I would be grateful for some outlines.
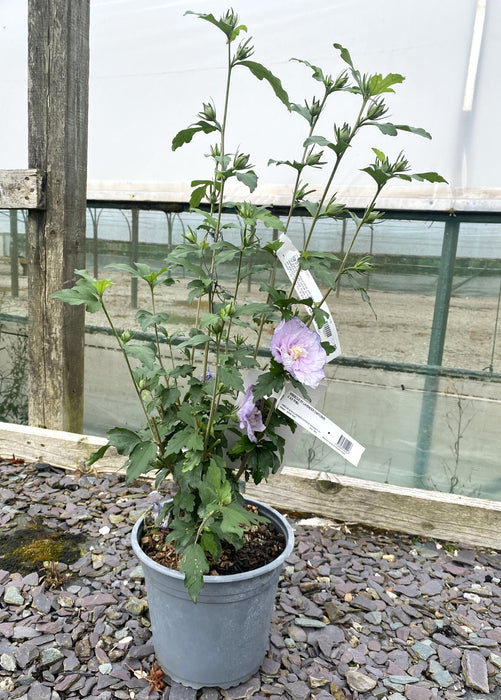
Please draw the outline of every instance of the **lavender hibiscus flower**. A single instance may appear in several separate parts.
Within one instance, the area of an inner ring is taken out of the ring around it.
[[[288,321],[282,320],[276,329],[272,338],[270,347],[272,355],[277,362],[281,363],[291,376],[305,385],[316,388],[325,375],[323,368],[328,357],[320,342],[320,337],[315,331],[310,329],[296,316]]]
[[[258,408],[254,400],[253,394],[254,384],[251,384],[247,389],[241,405],[237,413],[237,415],[240,421],[240,427],[242,430],[246,429],[248,437],[251,442],[257,443],[257,439],[255,433],[265,430],[265,425],[263,424],[261,411]]]
[[[211,379],[215,378],[216,375],[208,368],[206,368],[205,375],[205,379],[203,373],[198,377],[199,381],[201,382],[205,381],[209,381]]]

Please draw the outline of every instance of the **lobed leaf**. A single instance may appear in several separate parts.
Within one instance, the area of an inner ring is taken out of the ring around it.
[[[209,570],[209,565],[202,546],[198,544],[190,544],[184,549],[183,554],[180,560],[180,571],[185,574],[185,585],[194,603],[196,603],[199,593],[203,586],[203,577]]]
[[[130,454],[129,459],[126,464],[127,468],[126,481],[129,483],[150,470],[157,457],[157,447],[155,443],[151,441],[142,441],[136,445]]]

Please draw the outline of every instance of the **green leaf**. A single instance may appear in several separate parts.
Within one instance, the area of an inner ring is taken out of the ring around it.
[[[198,544],[190,544],[184,550],[183,554],[180,559],[180,571],[185,574],[185,585],[194,603],[196,603],[199,593],[203,586],[203,577],[209,570],[209,565],[202,546]]]
[[[320,135],[314,135],[309,137],[304,141],[303,146],[306,147],[312,144],[317,144],[321,146],[330,148],[331,150],[335,150],[335,144],[324,137]]]
[[[386,155],[380,150],[376,148],[372,148],[373,151],[380,162],[383,163],[386,159]]]
[[[263,212],[259,212],[256,218],[262,221],[264,225],[268,228],[272,228],[281,231],[285,231],[285,224],[281,219],[267,211]]]
[[[243,527],[247,527],[257,522],[261,522],[265,519],[248,511],[242,506],[235,502],[233,502],[228,505],[221,507],[220,511],[222,516],[221,531],[226,537],[230,538],[233,534],[240,538],[243,532]]]
[[[201,185],[192,191],[189,204],[191,209],[193,208],[197,208],[200,204],[202,200],[206,195],[207,185]]]
[[[111,445],[112,444],[107,444],[102,446],[97,450],[91,453],[90,457],[85,461],[86,466],[91,466],[97,461],[103,457]]]
[[[251,170],[246,172],[236,172],[235,174],[237,179],[249,188],[250,192],[253,192],[256,188],[258,179],[256,173]]]
[[[236,391],[244,391],[243,381],[241,377],[240,373],[237,368],[225,366],[221,366],[218,370],[218,380],[222,382],[224,385],[233,389]]]
[[[289,98],[280,81],[275,75],[261,64],[253,61],[245,60],[246,61],[241,61],[236,65],[241,65],[247,67],[255,77],[261,80],[265,79],[270,85],[276,95],[289,110],[290,106]]]
[[[212,340],[210,336],[200,333],[184,341],[177,346],[178,348],[191,347],[195,347],[206,343]]]
[[[218,538],[214,536],[214,534],[210,532],[204,532],[201,537],[200,540],[201,547],[203,548],[204,552],[209,552],[213,557],[217,559],[219,555],[221,549]]]
[[[235,39],[241,31],[247,31],[247,27],[244,24],[236,26],[232,23],[226,22],[223,19],[217,20],[212,13],[205,14],[192,11],[186,11],[184,15],[191,14],[212,24],[220,29],[227,37],[231,42]]]
[[[169,318],[169,314],[165,312],[154,314],[146,310],[141,309],[136,312],[136,318],[142,329],[144,331],[153,326],[163,324],[168,322]]]
[[[192,428],[189,425],[184,428],[176,430],[166,443],[165,446],[165,455],[172,455],[177,454],[183,450],[186,446],[187,442],[190,438],[193,432]]]
[[[425,130],[421,128],[412,127],[407,125],[396,125],[388,122],[386,123],[380,123],[376,121],[369,121],[364,124],[375,126],[385,135],[396,136],[398,133],[398,131],[404,131],[418,135],[426,138],[431,139],[431,135]]]
[[[183,365],[179,365],[171,370],[168,370],[166,374],[171,378],[176,378],[185,377],[189,376],[195,369],[192,365],[186,364]]]
[[[106,434],[110,445],[114,446],[119,454],[124,455],[129,455],[137,445],[141,442],[141,438],[134,432],[128,429],[116,427],[109,430]]]
[[[255,401],[256,401],[267,396],[271,396],[274,392],[279,393],[283,387],[285,379],[283,367],[274,361],[271,361],[270,371],[262,373],[258,378],[253,392]]]
[[[187,426],[191,426],[192,428],[196,428],[196,420],[193,411],[193,406],[188,403],[182,403],[179,409],[177,414],[178,418],[184,422]]]
[[[60,300],[71,305],[78,305],[85,304],[86,310],[91,313],[95,313],[101,309],[102,305],[98,295],[86,287],[80,286],[79,285],[78,281],[74,288],[57,291],[51,294],[51,298]]]
[[[150,369],[153,367],[156,356],[156,347],[152,344],[128,344],[124,346],[127,356],[140,360],[141,364]]]
[[[155,443],[151,441],[143,441],[136,445],[136,446],[132,451],[127,462],[127,468],[126,481],[129,483],[148,471],[157,457],[157,447]]]
[[[334,43],[333,45],[336,49],[340,51],[341,58],[353,69],[354,68],[352,60],[349,51],[339,43]]]
[[[161,404],[164,410],[176,403],[180,396],[180,390],[176,387],[167,387],[162,390],[160,394],[161,400]]]
[[[172,149],[173,151],[191,141],[194,135],[200,132],[203,132],[207,134],[218,130],[216,126],[203,122],[198,122],[197,124],[182,130],[178,132],[172,141]]]
[[[111,280],[107,279],[99,280],[94,279],[86,270],[75,270],[75,274],[81,276],[72,288],[60,290],[51,294],[51,298],[56,298],[71,305],[78,305],[85,304],[87,311],[91,313],[101,310],[102,306],[102,295],[107,288],[115,283]]]
[[[405,79],[401,74],[391,73],[385,76],[381,74],[374,74],[369,77],[368,85],[371,95],[373,96],[388,92],[393,93],[394,91],[392,88],[393,85],[402,83]]]
[[[435,172],[425,172],[423,173],[415,173],[411,175],[412,179],[420,181],[424,180],[433,183],[448,183],[442,176]]]
[[[319,67],[312,64],[306,60],[302,59],[292,58],[291,60],[301,63],[305,65],[310,68],[314,72],[312,77],[316,80],[320,82],[325,83],[326,79],[322,69]]]
[[[299,114],[307,120],[311,125],[312,120],[312,116],[310,111],[306,105],[296,104],[298,103],[292,103],[290,106],[291,111],[293,111]]]

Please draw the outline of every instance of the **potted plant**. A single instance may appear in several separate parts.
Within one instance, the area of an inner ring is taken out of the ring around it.
[[[374,160],[364,170],[374,186],[373,197],[363,213],[350,212],[330,191],[341,161],[361,130],[371,127],[384,136],[404,131],[430,137],[424,130],[388,122],[385,95],[404,79],[399,74],[362,75],[354,66],[348,50],[335,43],[345,67],[335,79],[307,61],[299,61],[311,71],[320,95],[303,104],[291,103],[279,79],[252,57],[252,40],[240,38],[247,31],[231,9],[218,20],[211,13],[196,16],[218,28],[225,37],[228,57],[225,98],[221,111],[210,102],[204,103],[196,122],[173,137],[173,150],[188,144],[197,133],[216,137],[209,154],[213,167],[213,177],[193,181],[190,208],[199,215],[199,226],[188,228],[183,241],[172,250],[159,270],[143,264],[110,266],[142,281],[149,289],[152,307],[136,312],[141,331],[152,334],[148,342],[134,342],[134,331],[117,329],[106,304],[112,279],[96,279],[82,269],[74,286],[53,295],[69,304],[85,304],[88,312],[103,311],[120,347],[144,414],[145,428],[137,431],[118,427],[107,432],[108,444],[90,458],[92,464],[111,446],[127,458],[127,481],[154,472],[156,489],[169,478],[176,486],[173,497],[134,525],[133,546],[144,567],[157,658],[164,671],[176,680],[194,687],[236,685],[257,671],[265,652],[276,587],[282,564],[293,547],[293,532],[283,516],[261,503],[244,498],[246,481],[260,482],[281,467],[286,439],[311,410],[311,394],[324,378],[324,364],[339,353],[336,330],[326,302],[342,276],[348,276],[368,300],[360,279],[373,266],[369,257],[353,258],[352,247],[362,227],[374,225],[381,215],[375,209],[376,199],[389,180],[445,181],[435,173],[411,174],[402,152],[393,162],[380,149],[373,148]],[[288,216],[281,219],[268,208],[247,201],[227,202],[228,183],[235,179],[253,192],[258,182],[248,155],[227,146],[227,121],[231,79],[244,69],[268,83],[278,100],[305,121],[305,133],[298,160],[269,161],[295,171]],[[157,307],[156,294],[161,287],[175,285],[180,269],[189,274],[188,301],[196,306],[196,320],[186,338],[169,329],[169,314]],[[354,223],[353,237],[342,260],[333,253],[316,253],[311,244],[318,221],[350,216]],[[329,138],[319,134],[318,127],[330,101],[343,92],[358,102],[357,116],[352,124],[335,125]],[[295,249],[287,234],[294,212],[309,216],[308,232],[302,252]],[[261,286],[266,296],[258,302],[246,298],[245,278],[265,271],[268,278]],[[305,179],[310,168],[327,170],[325,186],[314,202],[307,199],[312,192]],[[347,456],[355,441],[341,432],[333,447]],[[232,263],[234,279],[224,279],[220,270]],[[287,271],[288,284],[277,282],[277,267]],[[266,232],[280,231],[276,240]],[[267,332],[272,342],[263,342]]]

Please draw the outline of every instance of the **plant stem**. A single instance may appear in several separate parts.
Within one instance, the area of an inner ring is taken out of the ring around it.
[[[370,203],[367,207],[362,218],[360,220],[357,226],[334,279],[333,285],[325,293],[318,305],[321,306],[336,286],[338,282],[345,270],[348,257],[362,227],[366,222],[366,217],[372,212],[378,197],[381,191],[382,187],[378,186],[377,190]]]
[[[322,207],[324,203],[331,185],[341,162],[356,134],[360,128],[362,123],[362,118],[368,99],[364,98],[358,115],[353,128],[350,133],[347,147],[336,158],[334,166],[325,186],[315,214],[313,215],[310,227],[303,249],[303,253],[307,251],[317,222],[320,216]],[[290,294],[292,295],[301,270],[299,265],[291,285]]]
[[[124,358],[137,395],[139,400],[153,439],[159,448],[162,446],[162,441],[155,422],[153,418],[149,416],[142,396],[142,392],[135,379],[131,365],[123,343],[114,325],[101,295],[100,300],[104,314],[117,341]]]
[[[219,336],[216,341],[216,355],[214,383],[214,388],[211,400],[209,417],[208,418],[206,432],[204,442],[204,453],[206,452],[209,439],[211,426],[216,406],[216,402],[218,391],[219,360],[221,337]],[[206,353],[208,350],[208,344],[206,344]]]
[[[161,368],[165,371],[162,359],[161,352],[160,341],[158,331],[158,325],[155,321],[154,325],[154,329],[157,351],[157,355],[159,363]],[[153,285],[150,285],[150,293],[151,297],[152,311],[153,315],[156,315],[155,298],[154,293],[154,289]],[[171,354],[172,362],[173,360],[172,356]],[[172,353],[172,347],[171,350]]]

